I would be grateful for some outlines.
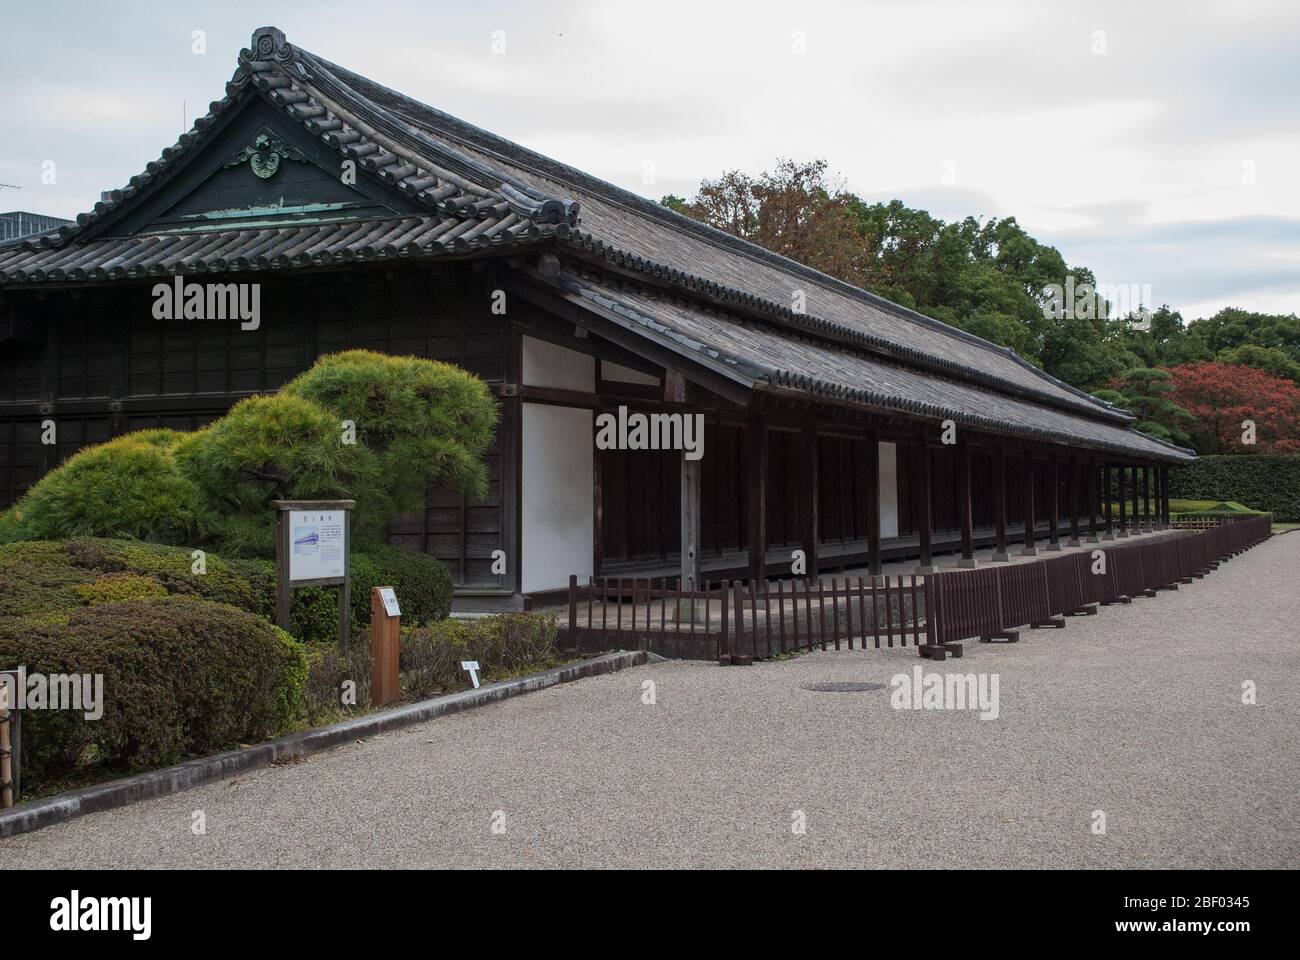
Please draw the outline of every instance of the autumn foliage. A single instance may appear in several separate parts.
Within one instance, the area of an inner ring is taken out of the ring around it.
[[[1174,388],[1168,398],[1193,416],[1188,431],[1198,452],[1205,454],[1249,453],[1272,454],[1300,453],[1300,388],[1292,381],[1252,367],[1213,362],[1187,363],[1170,368]],[[1243,443],[1244,421],[1253,421],[1255,428],[1255,444]]]

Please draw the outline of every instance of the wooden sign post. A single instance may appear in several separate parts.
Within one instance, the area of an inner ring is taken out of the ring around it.
[[[346,653],[350,637],[350,553],[349,516],[356,503],[352,500],[275,500],[270,504],[277,509],[277,585],[276,624],[287,631],[290,625],[290,590],[303,587],[336,585],[340,587],[338,601],[340,646]]]
[[[371,684],[371,701],[373,705],[381,706],[400,698],[399,658],[400,642],[400,609],[393,587],[372,587],[371,620],[370,628],[372,661]]]

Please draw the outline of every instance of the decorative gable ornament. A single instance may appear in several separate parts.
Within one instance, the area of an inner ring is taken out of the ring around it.
[[[298,150],[272,134],[264,132],[258,135],[251,144],[225,162],[222,168],[230,168],[248,162],[253,174],[262,179],[269,179],[277,173],[283,160],[291,160],[304,163],[308,162],[306,157]]]

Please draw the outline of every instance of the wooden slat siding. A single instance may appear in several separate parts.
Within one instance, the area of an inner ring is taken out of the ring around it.
[[[890,586],[893,579],[893,575],[886,575],[884,579],[884,591],[885,633],[886,645],[891,648],[894,646],[892,632],[892,621],[893,617],[892,606],[891,591]]]
[[[743,583],[738,580],[732,583],[734,607],[735,629],[735,640],[733,650],[733,657],[737,655],[743,655],[749,652],[749,647],[745,638],[743,590]]]
[[[621,647],[622,639],[623,604],[622,602],[623,592],[623,579],[619,576],[615,581],[616,625],[616,637],[619,644]]]
[[[576,642],[577,634],[577,625],[576,621],[577,611],[577,575],[570,575],[569,580],[568,605],[568,640],[572,650],[576,650],[580,645]]]
[[[872,630],[873,644],[875,648],[879,649],[881,645],[880,628],[880,589],[878,580],[873,576],[871,591],[872,613]]]
[[[918,604],[917,575],[911,575],[911,593],[912,607],[911,611],[913,630],[913,640],[914,646],[920,646],[920,613]]]
[[[793,622],[794,632],[792,650],[798,650],[803,649],[800,639],[800,585],[797,580],[790,580],[790,607],[794,612]]]
[[[765,628],[768,656],[772,655],[771,601],[770,584],[766,579],[762,579],[762,584],[764,600]]]
[[[589,576],[586,590],[587,612],[586,622],[588,638],[593,634],[595,625],[593,615],[595,584],[594,578]]]
[[[859,576],[857,594],[859,628],[860,646],[865,650],[867,646],[867,636],[868,626],[866,614],[866,601],[865,578]],[[849,646],[853,650],[854,636],[851,632]]]
[[[937,626],[939,615],[938,583],[936,577],[927,577],[925,581],[926,617],[926,642],[932,648],[939,643]]]
[[[819,578],[817,582],[818,594],[818,618],[820,647],[824,652],[827,648],[827,633],[825,615],[825,595],[824,584]]]
[[[754,625],[755,645],[754,656],[758,658],[758,605],[759,581],[750,580],[751,618]],[[771,656],[770,633],[769,624],[765,620],[764,627],[764,656]]]
[[[811,650],[816,643],[812,616],[812,580],[809,578],[804,578],[805,619],[805,628],[806,632],[807,648]]]
[[[838,651],[841,649],[840,642],[839,619],[838,614],[839,610],[838,599],[838,582],[837,578],[832,578],[831,599],[832,611],[832,625],[834,649]]]
[[[724,578],[720,583],[720,592],[722,635],[719,641],[719,658],[725,653],[730,659],[736,653],[735,631],[729,621],[729,590],[730,582]]]
[[[780,650],[783,654],[788,651],[786,628],[784,585],[783,581],[777,580],[777,607],[779,615],[779,638]]]

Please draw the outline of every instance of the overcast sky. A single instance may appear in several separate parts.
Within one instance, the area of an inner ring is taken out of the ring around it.
[[[1014,216],[1031,234],[1058,247],[1068,262],[1093,268],[1102,283],[1150,285],[1154,304],[1169,302],[1191,320],[1227,305],[1287,314],[1300,310],[1300,8],[1296,0],[1089,3],[1003,2],[653,2],[389,2],[385,0],[119,3],[6,3],[0,13],[0,183],[0,207],[70,217],[92,205],[102,190],[122,186],[219,96],[254,28],[274,23],[290,41],[436,107],[646,196],[692,195],[700,180],[734,167],[755,174],[781,158],[824,159],[850,189],[870,201],[898,198],[944,218]],[[55,183],[42,183],[42,163],[54,160]],[[193,53],[194,31],[203,31],[206,53]]]

